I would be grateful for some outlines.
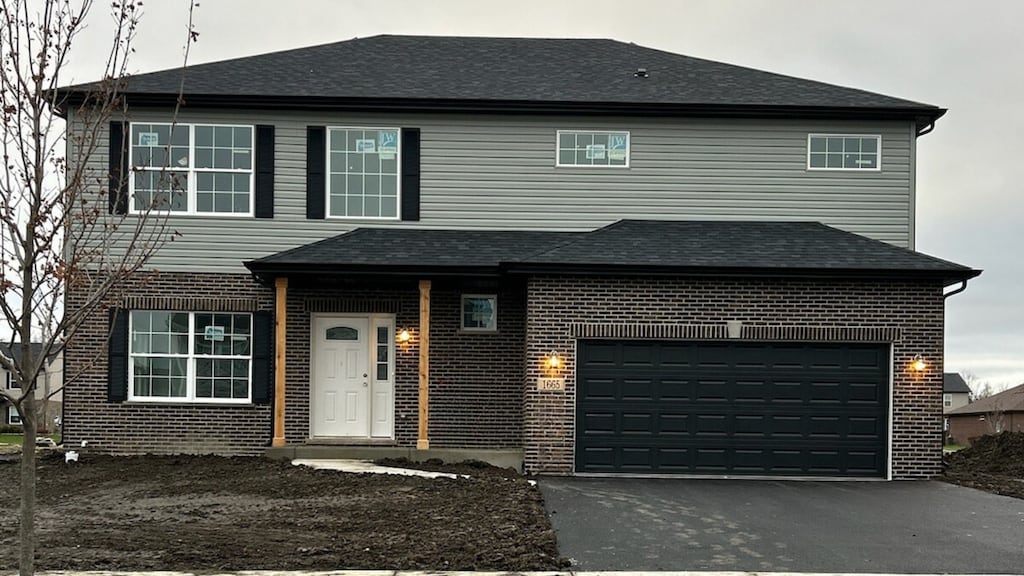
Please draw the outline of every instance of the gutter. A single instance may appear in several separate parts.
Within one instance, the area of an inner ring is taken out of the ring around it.
[[[855,107],[747,104],[724,104],[653,102],[606,102],[421,98],[392,98],[254,95],[186,94],[184,98],[190,108],[209,107],[239,107],[278,110],[366,111],[379,112],[430,112],[447,113],[460,112],[498,114],[572,114],[594,115],[710,117],[848,119],[883,120],[914,119],[919,131],[933,127],[935,121],[946,113],[946,108],[924,106]],[[176,104],[178,94],[128,92],[123,95],[128,107],[167,107]],[[76,90],[60,90],[67,104],[80,104],[86,94]]]
[[[968,279],[961,280],[961,285],[957,288],[949,292],[943,293],[943,299],[945,300],[954,295],[965,291],[968,283]]]

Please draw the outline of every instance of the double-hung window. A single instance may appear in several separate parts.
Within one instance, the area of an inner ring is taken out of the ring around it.
[[[398,219],[400,188],[400,146],[401,130],[397,128],[376,128],[330,127],[327,131],[327,204],[329,217],[376,219]]]
[[[629,167],[630,134],[626,131],[594,131],[560,130],[556,132],[557,146],[556,167]]]
[[[881,166],[881,135],[873,135],[810,134],[808,138],[808,156],[807,165],[809,170],[858,170],[879,171]]]
[[[133,171],[131,181],[132,212],[140,212],[150,209],[169,210],[173,213],[251,216],[253,212],[254,165],[253,126],[198,124],[132,123],[129,161]]]
[[[131,311],[130,318],[129,356],[129,399],[136,401],[156,401],[246,403],[251,401],[252,343],[252,315],[245,313],[218,313],[151,311]]]

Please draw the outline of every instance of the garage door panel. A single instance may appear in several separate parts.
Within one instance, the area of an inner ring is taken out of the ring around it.
[[[658,350],[656,346],[640,342],[624,344],[621,349],[621,363],[623,366],[642,367],[649,367],[654,365],[655,354]]]
[[[690,434],[689,425],[690,419],[688,414],[684,413],[673,413],[659,412],[657,420],[657,432],[662,435],[685,435]]]
[[[612,412],[586,412],[580,416],[587,431],[586,434],[591,436],[600,435],[611,435],[617,433],[616,424],[616,413]]]
[[[580,383],[577,390],[578,397],[585,401],[594,401],[603,399],[612,400],[616,399],[616,384],[614,379],[608,378],[590,377]]]
[[[693,385],[690,380],[676,378],[674,375],[669,377],[662,377],[660,381],[659,392],[659,399],[663,401],[682,401],[690,399],[693,389]]]
[[[621,415],[619,431],[623,434],[630,435],[652,435],[655,431],[653,426],[655,417],[650,413],[625,413]]]
[[[655,342],[599,342],[600,358],[616,357],[614,364],[580,365],[577,374],[577,472],[597,472],[876,476],[885,475],[888,417],[888,347],[881,345]],[[581,358],[594,358],[589,340],[580,343]],[[635,365],[625,364],[628,356]]]

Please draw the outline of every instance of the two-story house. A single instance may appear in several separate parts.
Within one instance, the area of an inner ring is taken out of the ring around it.
[[[45,371],[36,380],[35,397],[39,402],[46,401],[45,410],[39,423],[40,429],[47,431],[54,430],[57,426],[57,419],[61,416],[63,377],[63,356],[60,352],[47,358]],[[0,402],[0,424],[8,426],[22,426],[22,420],[16,408],[8,402]],[[18,382],[12,373],[0,366],[0,381],[13,396],[21,396],[21,390]],[[12,345],[0,344],[0,352],[9,357],[19,358],[22,352],[20,344]],[[31,345],[35,356],[42,353],[42,344],[33,342]]]
[[[532,473],[626,473],[910,478],[936,475],[941,467],[944,290],[980,272],[914,251],[916,143],[946,111],[935,106],[606,40],[379,36],[187,67],[180,115],[173,117],[182,70],[134,75],[124,89],[128,113],[110,124],[108,147],[92,158],[94,173],[110,173],[109,211],[131,217],[155,200],[169,206],[169,226],[181,235],[149,263],[159,274],[133,284],[66,349],[69,367],[106,354],[65,396],[65,438],[114,453],[179,452],[314,454],[320,445],[380,454],[401,449],[423,456],[457,451],[484,459],[516,458]],[[72,127],[87,85],[67,88],[63,111]]]

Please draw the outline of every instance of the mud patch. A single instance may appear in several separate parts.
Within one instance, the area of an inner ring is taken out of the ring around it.
[[[988,435],[980,437],[972,446],[949,455],[945,459],[946,469],[941,479],[951,483],[979,489],[998,494],[1024,499],[1024,432],[1003,432],[997,435]]]
[[[435,479],[316,470],[261,458],[179,457],[122,457],[90,456],[75,464],[65,464],[61,458],[43,458],[39,463],[37,567],[42,570],[289,570],[386,569],[527,571],[559,569],[566,565],[558,558],[555,535],[547,519],[539,490],[517,475],[478,468],[473,478]],[[13,463],[0,464],[0,506],[8,518],[17,518],[18,465]],[[6,522],[0,530],[0,565],[15,566],[17,550],[16,523]]]

